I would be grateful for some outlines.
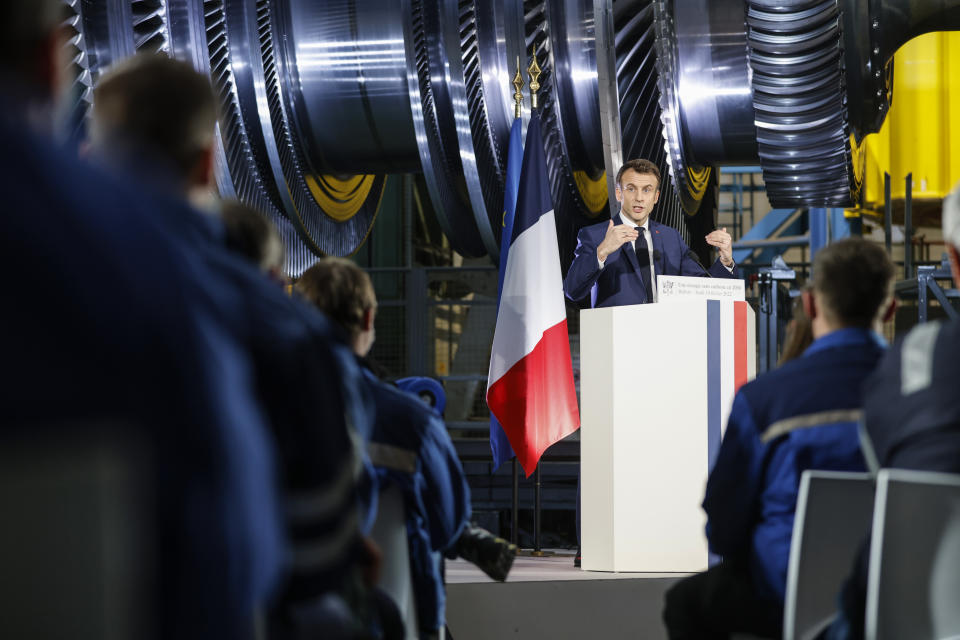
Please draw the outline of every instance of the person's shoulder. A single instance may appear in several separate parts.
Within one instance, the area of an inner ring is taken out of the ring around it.
[[[418,450],[425,442],[449,439],[444,422],[436,413],[418,398],[398,388],[392,384],[380,380],[365,370],[365,375],[375,408],[376,416],[373,439],[395,445]]]
[[[580,229],[579,234],[584,236],[584,234],[593,236],[606,234],[605,233],[611,219],[613,219],[615,225],[619,222],[615,219],[609,217],[585,226]]]
[[[952,320],[936,320],[917,325],[895,344],[895,349],[913,349],[930,348],[937,347],[932,351],[939,353],[947,350],[960,348],[960,321]]]
[[[650,224],[650,229],[652,233],[656,233],[663,235],[680,238],[679,232],[673,227],[658,221],[651,219]]]
[[[953,371],[960,371],[960,320],[954,320],[941,322],[941,328],[939,332],[937,343],[936,353],[940,355],[943,361],[948,362]]]
[[[112,291],[118,299],[126,295],[127,306],[140,305],[162,310],[166,316],[177,312],[183,306],[170,304],[172,300],[183,300],[192,289],[183,285],[183,280],[192,280],[191,266],[184,262],[184,246],[165,230],[161,221],[163,212],[138,196],[132,188],[99,168],[79,159],[68,150],[36,135],[2,126],[0,136],[7,158],[0,173],[0,192],[13,215],[6,217],[5,227],[16,244],[3,256],[31,272],[47,271],[29,268],[30,264],[55,262],[69,266],[72,283],[88,292],[100,291],[107,295]],[[138,290],[153,291],[152,295],[138,295]]]
[[[899,381],[901,376],[926,370],[932,372],[931,384],[946,382],[952,385],[960,374],[960,321],[931,321],[914,327],[904,336],[895,342],[871,377],[871,384],[875,386],[885,380],[892,381]]]
[[[741,387],[740,392],[746,398],[755,402],[765,398],[783,393],[799,380],[810,375],[815,366],[810,360],[803,357],[799,357],[784,363],[776,368],[761,374]]]
[[[405,416],[408,420],[418,423],[424,423],[430,420],[435,414],[426,404],[411,394],[400,389],[391,383],[380,380],[370,370],[364,369],[364,376],[367,380],[378,405],[387,405],[394,411]]]

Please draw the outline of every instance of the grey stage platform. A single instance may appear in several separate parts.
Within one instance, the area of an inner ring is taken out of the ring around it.
[[[562,555],[542,558],[518,557],[506,583],[494,583],[473,566],[463,561],[448,561],[446,566],[448,624],[453,640],[538,639],[617,639],[621,638],[658,640],[665,637],[661,621],[663,594],[675,581],[688,574],[585,572],[572,566],[572,555]]]

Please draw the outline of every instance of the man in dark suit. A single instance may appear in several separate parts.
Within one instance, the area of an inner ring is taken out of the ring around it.
[[[650,219],[650,215],[659,197],[660,172],[655,164],[646,159],[635,159],[627,162],[619,169],[616,182],[616,197],[620,205],[620,212],[609,220],[586,227],[580,230],[574,259],[564,280],[564,292],[569,299],[576,301],[590,295],[591,308],[639,304],[656,302],[656,276],[663,275],[704,276],[708,274],[697,260],[677,231]],[[715,277],[739,278],[740,274],[732,258],[732,239],[725,229],[713,231],[705,237],[707,242],[719,249],[720,257],[710,268],[709,274]],[[577,529],[578,543],[580,536],[579,486],[578,484]],[[573,566],[582,566],[579,544]]]
[[[564,283],[565,294],[572,300],[580,300],[589,294],[592,308],[656,302],[656,277],[660,275],[707,276],[739,279],[740,275],[732,257],[732,239],[725,229],[715,230],[706,236],[707,243],[718,248],[720,256],[708,271],[704,269],[676,230],[649,218],[659,197],[660,174],[656,165],[644,158],[627,161],[618,171],[616,193],[621,210],[613,219],[583,228],[578,235],[578,246]]]

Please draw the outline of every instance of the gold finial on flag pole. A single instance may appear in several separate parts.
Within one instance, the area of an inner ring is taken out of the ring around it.
[[[512,82],[515,88],[515,92],[513,95],[515,103],[515,118],[520,118],[522,111],[523,95],[521,90],[525,84],[522,78],[520,62],[519,56],[516,57],[516,74]]]
[[[531,101],[532,109],[536,109],[538,105],[537,95],[541,85],[538,83],[538,78],[542,71],[537,62],[537,47],[535,46],[533,54],[533,58],[531,64],[527,70],[531,79],[529,85],[531,93]]]

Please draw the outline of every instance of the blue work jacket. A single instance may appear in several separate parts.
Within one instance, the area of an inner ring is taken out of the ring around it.
[[[0,349],[8,373],[0,399],[3,436],[22,430],[55,443],[86,424],[121,424],[145,437],[152,459],[151,493],[154,540],[149,541],[157,574],[154,617],[159,637],[218,639],[240,637],[249,633],[253,609],[264,602],[280,575],[283,537],[275,484],[274,449],[263,408],[255,396],[256,380],[253,358],[218,305],[228,282],[167,224],[170,215],[200,216],[182,204],[151,199],[127,182],[101,172],[32,133],[4,109],[13,107],[0,97],[0,185],[4,222],[0,231],[0,261],[5,270],[4,311],[0,316]]]
[[[418,621],[421,630],[434,631],[445,624],[445,591],[443,583],[440,552],[445,552],[455,544],[471,515],[470,492],[463,470],[443,420],[416,397],[380,381],[370,371],[365,371],[374,401],[376,416],[368,452],[377,472],[380,486],[397,485],[403,493],[412,577],[415,589]]]
[[[804,470],[865,471],[858,435],[858,425],[862,417],[862,383],[876,366],[886,348],[881,337],[868,330],[851,328],[835,331],[816,340],[802,356],[750,382],[737,392],[715,466],[709,477],[703,506],[708,516],[707,535],[711,552],[727,557],[746,558],[758,595],[783,603],[789,552],[800,478]]]

